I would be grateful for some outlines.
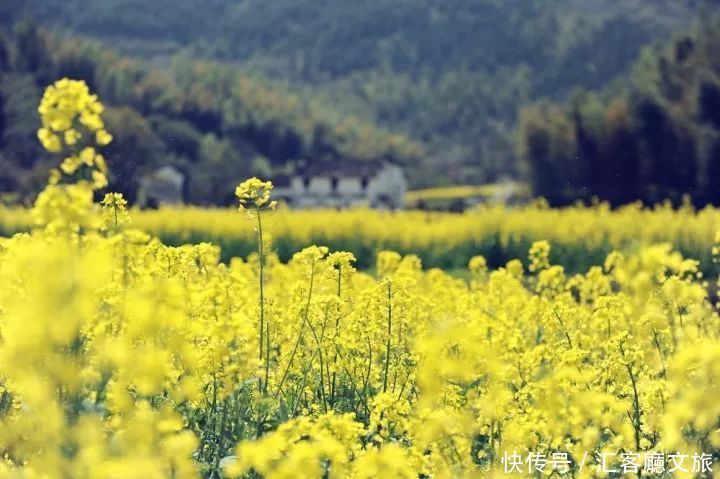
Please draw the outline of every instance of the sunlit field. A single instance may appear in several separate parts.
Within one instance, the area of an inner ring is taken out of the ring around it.
[[[439,478],[553,474],[557,477],[605,477],[612,470],[641,477],[694,476],[707,478],[720,451],[720,317],[708,294],[717,278],[713,270],[720,210],[633,206],[612,210],[606,205],[552,209],[540,204],[514,208],[484,207],[461,214],[367,211],[289,211],[274,203],[272,183],[252,178],[236,187],[237,208],[133,211],[119,193],[103,193],[101,203],[92,200],[106,185],[107,168],[99,148],[113,140],[102,120],[103,107],[82,82],[62,80],[46,91],[41,108],[40,141],[51,152],[69,151],[31,210],[4,208],[0,214],[0,404],[0,478],[187,478],[196,477]]]
[[[593,265],[599,264],[613,249],[632,254],[644,245],[667,242],[688,257],[700,260],[702,272],[709,274],[714,273],[711,252],[716,231],[720,230],[720,210],[711,207],[700,210],[687,206],[678,209],[666,204],[648,208],[638,204],[612,209],[605,204],[586,207],[548,208],[537,202],[530,205],[514,207],[493,206],[479,207],[462,214],[413,211],[386,212],[374,210],[317,210],[293,211],[281,206],[266,215],[266,233],[271,240],[270,250],[286,262],[294,253],[309,244],[323,244],[334,250],[352,252],[356,257],[356,266],[364,270],[374,267],[377,253],[386,249],[418,256],[425,268],[435,267],[449,269],[465,268],[473,256],[482,254],[491,267],[500,267],[512,259],[524,257],[534,241],[547,240],[552,243],[551,261],[574,273],[584,273]],[[189,243],[210,242],[221,247],[220,257],[225,263],[234,257],[245,257],[256,249],[255,223],[237,214],[235,209],[188,208],[132,211],[132,226],[159,238],[167,245],[178,246]],[[30,230],[36,226],[29,210],[0,208],[0,231],[7,235]]]

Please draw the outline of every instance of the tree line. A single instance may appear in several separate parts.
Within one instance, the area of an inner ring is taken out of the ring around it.
[[[189,57],[239,63],[244,68],[287,83],[295,90],[331,106],[335,112],[353,116],[406,136],[423,145],[426,155],[408,171],[415,186],[482,183],[521,173],[514,149],[514,132],[518,111],[527,101],[546,96],[555,100],[564,99],[573,87],[602,88],[615,76],[625,73],[643,46],[688,27],[703,5],[715,5],[719,0],[419,0],[365,0],[357,2],[322,0],[103,0],[14,0],[12,9],[4,15],[18,19],[29,13],[41,23],[71,34],[96,38],[117,46],[130,55],[163,60],[181,51]]]
[[[30,21],[21,21],[10,29],[0,30],[0,192],[13,192],[20,200],[29,201],[46,180],[48,169],[57,161],[46,156],[35,137],[39,124],[36,109],[44,87],[62,77],[85,80],[109,107],[103,116],[115,139],[105,152],[110,169],[110,189],[124,193],[131,202],[136,198],[140,177],[162,166],[173,165],[187,176],[187,200],[201,204],[223,204],[232,201],[233,185],[251,175],[269,176],[273,173],[288,171],[300,160],[336,162],[381,159],[407,164],[422,155],[422,146],[403,135],[394,134],[351,116],[341,116],[313,98],[294,93],[281,85],[242,72],[234,67],[208,61],[198,61],[182,55],[175,56],[168,65],[158,66],[122,55],[96,42],[53,33]]]
[[[594,196],[617,205],[638,200],[653,203],[667,199],[678,202],[687,195],[697,204],[720,204],[720,16],[710,15],[702,18],[691,31],[677,36],[663,48],[645,49],[626,79],[604,92],[577,91],[564,103],[542,101],[523,109],[520,120],[520,152],[535,193],[549,199],[552,204],[566,204],[579,199],[588,201]]]

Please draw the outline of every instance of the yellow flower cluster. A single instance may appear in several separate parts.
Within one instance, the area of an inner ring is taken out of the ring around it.
[[[104,128],[104,124],[100,116],[104,108],[95,95],[92,95],[84,82],[65,78],[48,87],[45,92],[38,110],[42,123],[42,127],[38,132],[38,136],[44,147],[50,152],[60,152],[64,146],[75,146],[83,136],[78,128],[78,123],[95,135],[96,142],[102,146],[109,144],[113,138]]]
[[[277,202],[270,200],[270,193],[273,187],[272,182],[268,181],[263,181],[257,178],[251,178],[242,183],[237,187],[235,192],[236,196],[239,200],[239,209],[242,211],[249,208],[256,209],[264,207],[273,209]]]
[[[90,181],[94,190],[107,186],[107,167],[104,157],[97,153],[93,145],[104,146],[112,142],[112,136],[106,131],[101,115],[104,109],[96,95],[91,94],[85,82],[63,78],[45,90],[39,109],[42,126],[38,131],[38,138],[46,150],[52,153],[69,153],[60,166],[60,170],[52,170],[51,183],[57,183],[62,179],[62,175],[73,175],[77,173],[80,177]]]
[[[490,268],[484,257],[474,256],[468,266],[468,282],[439,269],[424,269],[418,257],[384,250],[377,258],[375,277],[354,268],[355,255],[321,246],[309,246],[282,263],[261,230],[271,186],[254,179],[238,188],[239,201],[253,204],[257,219],[255,253],[221,263],[219,248],[208,243],[171,247],[143,231],[130,229],[123,196],[108,194],[100,206],[71,188],[77,184],[52,185],[35,207],[39,228],[0,241],[0,478],[165,478],[222,477],[413,478],[494,477],[503,475],[502,459],[506,453],[566,453],[569,468],[557,477],[597,476],[595,467],[580,468],[586,454],[707,453],[716,458],[720,452],[720,317],[710,301],[707,285],[698,281],[698,262],[684,258],[667,243],[641,247],[630,253],[615,253],[580,275],[552,263],[552,242],[532,244],[526,261],[517,258],[498,268]]]

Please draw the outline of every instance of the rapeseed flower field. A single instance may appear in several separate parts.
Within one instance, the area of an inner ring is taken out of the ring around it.
[[[602,206],[557,211],[539,207],[520,210],[500,227],[501,210],[428,219],[421,213],[406,214],[403,225],[431,223],[414,238],[380,213],[355,212],[346,221],[327,213],[276,213],[271,183],[253,178],[237,186],[238,211],[129,212],[122,195],[109,193],[97,204],[92,198],[106,183],[104,162],[98,149],[113,139],[102,124],[102,106],[81,82],[63,80],[48,89],[40,109],[43,127],[38,136],[47,150],[67,153],[32,209],[32,230],[0,239],[0,478],[185,478],[258,477],[377,478],[546,476],[565,477],[719,477],[720,431],[720,318],[707,290],[716,279],[702,274],[699,262],[678,252],[676,243],[704,249],[707,257],[720,253],[714,239],[716,212],[629,207],[617,213]],[[545,238],[531,243],[523,255],[496,266],[476,253],[465,264],[467,280],[428,266],[404,249],[474,247],[478,230],[513,242],[513,232],[532,230]],[[311,242],[317,229],[351,236],[347,229],[367,216],[377,238],[394,238],[404,251],[381,250],[374,260],[372,275],[357,269],[358,254]],[[191,224],[220,236],[249,233],[253,251],[222,263],[219,246],[206,242],[171,247],[157,238],[156,229],[182,231]],[[610,252],[580,273],[553,261],[556,241],[566,248],[569,231],[580,245],[624,246],[631,237],[634,248]],[[287,231],[295,244],[309,241],[287,258],[278,257],[276,244]]]
[[[489,205],[460,214],[416,211],[383,211],[364,209],[343,210],[289,210],[280,205],[266,219],[266,233],[272,237],[272,250],[284,262],[289,261],[295,252],[310,244],[324,244],[332,249],[352,252],[356,258],[356,266],[363,270],[374,270],[377,253],[384,250],[396,251],[404,255],[413,254],[421,258],[424,266],[455,270],[465,269],[470,259],[481,252],[490,267],[497,268],[516,258],[523,258],[535,241],[548,240],[553,246],[550,254],[552,262],[563,265],[569,272],[580,273],[599,263],[613,250],[636,254],[642,246],[659,243],[670,243],[685,256],[699,260],[701,269],[707,276],[715,273],[711,252],[720,223],[720,209],[709,207],[696,211],[689,204],[675,210],[669,203],[649,208],[634,204],[612,209],[606,204],[550,208],[539,201],[525,206],[509,207]],[[221,247],[221,261],[228,262],[235,257],[246,257],[257,249],[253,234],[255,223],[237,215],[236,209],[188,207],[132,211],[133,226],[158,238],[167,245],[178,246],[191,243],[210,242]],[[35,222],[27,209],[0,207],[0,234],[8,235],[32,230]]]

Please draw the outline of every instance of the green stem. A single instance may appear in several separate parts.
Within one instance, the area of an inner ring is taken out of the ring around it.
[[[654,327],[652,331],[653,333],[653,339],[661,361],[663,379],[667,380],[667,373],[665,363],[665,359],[662,350],[658,335]]]
[[[391,349],[392,321],[392,296],[391,283],[388,281],[387,285],[388,289],[388,320],[387,331],[386,354],[386,358],[384,371],[383,388],[383,392],[387,392],[388,375],[390,359]]]
[[[632,421],[635,434],[635,451],[639,452],[641,451],[640,444],[642,423],[641,422],[641,414],[636,379],[630,364],[626,362],[626,367],[628,371],[633,391],[633,414]],[[619,344],[621,353],[625,358],[625,353],[622,344]],[[637,474],[639,479],[641,477],[641,471],[639,468]]]
[[[341,313],[341,287],[342,269],[342,265],[338,266],[337,288],[338,308],[336,320],[335,325],[335,340],[339,335],[339,325]],[[335,401],[336,381],[336,376],[337,362],[338,354],[336,353],[333,359],[333,370],[332,377],[330,381],[330,403],[332,407]]]
[[[564,334],[569,345],[570,349],[574,349],[574,347],[570,336],[566,328],[564,323],[557,310],[558,309],[554,309],[554,313],[561,326],[561,328]]]
[[[261,214],[260,208],[256,206],[257,221],[258,227],[258,242],[259,264],[259,307],[260,313],[259,336],[259,359],[263,360],[265,324],[264,291],[264,247]],[[267,392],[267,386],[269,375],[269,339],[268,337],[265,355],[265,381],[262,387],[263,394]]]
[[[309,290],[306,304],[301,323],[301,325],[296,342],[292,351],[287,365],[284,371],[280,381],[277,387],[277,391],[273,397],[277,398],[286,379],[293,362],[303,336],[305,325],[307,322],[309,325],[309,309],[310,307],[314,284],[315,262],[313,261],[312,265]]]

